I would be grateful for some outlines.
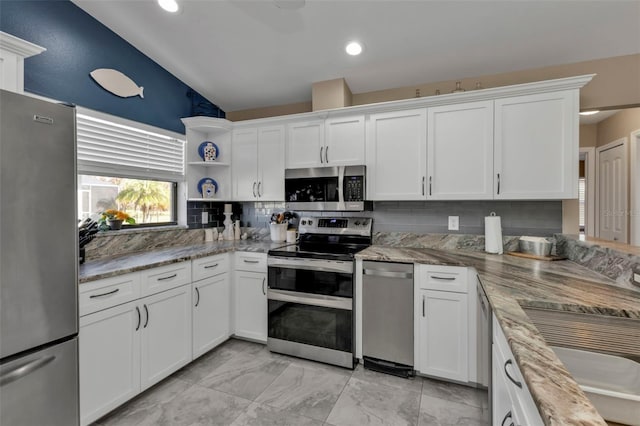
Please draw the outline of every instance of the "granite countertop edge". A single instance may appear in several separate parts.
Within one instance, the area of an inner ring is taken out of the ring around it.
[[[607,425],[531,321],[522,308],[524,306],[640,319],[640,294],[614,286],[615,282],[571,261],[548,262],[462,250],[453,251],[430,249],[372,246],[355,255],[357,259],[366,260],[469,267],[475,268],[488,297],[494,313],[502,329],[545,425]],[[589,297],[592,291],[597,292],[598,297]]]

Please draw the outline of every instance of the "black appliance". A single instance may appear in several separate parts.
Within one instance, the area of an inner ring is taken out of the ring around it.
[[[355,365],[354,356],[355,343],[354,324],[354,254],[371,245],[372,220],[368,218],[301,217],[299,228],[300,237],[297,245],[285,246],[268,252],[268,332],[267,347],[272,351],[314,360],[353,369]]]

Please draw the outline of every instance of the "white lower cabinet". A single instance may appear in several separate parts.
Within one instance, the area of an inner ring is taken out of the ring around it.
[[[136,395],[140,392],[140,337],[139,332],[141,317],[134,301],[85,316],[80,318],[79,342],[80,413],[82,425],[89,424]]]
[[[467,294],[429,290],[421,290],[418,307],[420,316],[419,327],[419,372],[427,375],[464,382],[468,382],[468,361],[469,357],[468,344],[468,321]]]
[[[497,319],[493,315],[492,378],[492,413],[493,417],[492,424],[498,426],[508,425],[521,426],[540,426],[544,424],[511,351]]]
[[[193,359],[197,358],[215,347],[229,338],[230,334],[230,306],[231,302],[229,273],[223,273],[193,283],[193,307],[192,311],[193,329]]]
[[[234,296],[234,327],[236,336],[266,343],[267,337],[267,275],[266,254],[260,253],[254,253],[236,252],[235,257]]]
[[[470,323],[474,323],[476,309],[475,304],[469,304],[469,268],[448,266],[416,265],[417,275],[414,312],[416,317],[415,326],[415,368],[418,373],[435,377],[466,383],[477,383],[477,356],[475,328],[470,327]],[[475,285],[473,294],[475,298]]]
[[[141,390],[144,390],[166,377],[191,361],[192,357],[191,328],[191,285],[186,285],[141,299],[138,304],[144,309],[144,320],[141,330]]]

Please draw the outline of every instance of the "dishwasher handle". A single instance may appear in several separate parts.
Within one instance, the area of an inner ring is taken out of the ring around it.
[[[386,271],[374,269],[363,269],[363,275],[367,275],[374,276],[389,278],[408,279],[413,279],[413,272],[406,272]]]

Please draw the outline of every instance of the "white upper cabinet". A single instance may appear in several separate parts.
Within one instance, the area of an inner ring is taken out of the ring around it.
[[[236,201],[254,201],[258,200],[271,201],[284,200],[284,145],[285,133],[283,125],[265,127],[241,129],[234,130],[232,147],[233,193],[232,198]]]
[[[440,200],[472,200],[493,199],[493,100],[427,108],[427,160],[428,166],[427,199]]]
[[[24,59],[41,53],[47,49],[39,46],[4,32],[0,31],[0,89],[2,89],[20,93],[24,93]]]
[[[324,149],[324,165],[334,166],[341,165],[361,165],[365,164],[365,122],[364,115],[357,115],[337,118],[330,118],[325,121],[325,133],[326,141]]]
[[[316,120],[288,124],[288,136],[286,148],[286,168],[295,168],[316,167],[324,165],[324,120]]]
[[[426,142],[427,108],[422,108],[406,110],[371,114],[368,119],[366,156],[367,174],[367,200],[424,200],[426,195],[426,173],[427,165]]]
[[[316,120],[288,124],[288,132],[286,164],[286,168],[327,167],[345,165],[363,165],[365,161],[365,123],[364,114],[349,116],[334,117],[323,120]]]
[[[494,147],[495,199],[562,199],[577,198],[578,184],[578,101],[578,90],[561,91],[504,98],[495,100],[495,138]]]

